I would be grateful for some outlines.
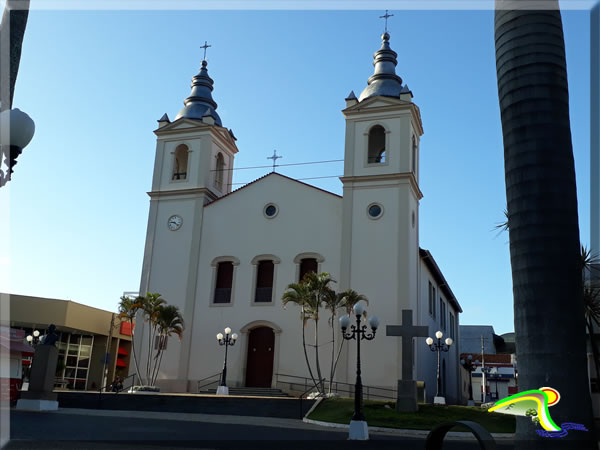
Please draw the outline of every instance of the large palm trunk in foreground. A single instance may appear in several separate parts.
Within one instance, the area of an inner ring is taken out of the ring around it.
[[[548,410],[557,426],[567,421],[583,424],[591,431],[572,431],[564,438],[541,438],[535,432],[536,428],[529,418],[517,418],[516,448],[536,448],[597,449],[587,375],[585,329],[579,247],[579,233],[575,176],[570,127],[565,51],[561,17],[557,1],[551,0],[545,4],[551,9],[543,11],[516,10],[524,1],[496,0],[495,39],[499,98],[504,142],[505,172],[514,299],[514,307],[520,392],[547,386],[557,389],[561,395],[560,402]]]

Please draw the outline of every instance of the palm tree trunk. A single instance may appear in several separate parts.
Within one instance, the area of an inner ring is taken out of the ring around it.
[[[316,381],[314,376],[313,373],[308,355],[306,346],[305,331],[305,318],[304,313],[303,311],[302,324],[302,341],[304,353],[307,365],[311,378],[316,389],[318,390],[319,388]]]
[[[156,325],[151,321],[149,321],[150,328],[149,333],[149,346],[147,358],[146,375],[146,380],[148,385],[151,385],[152,360],[152,344],[154,340],[156,329]]]
[[[163,349],[163,342],[162,338],[167,339],[167,337],[165,336],[159,335],[159,340],[157,352],[155,359],[156,360],[154,368],[151,379],[151,385],[154,386],[158,375],[159,370],[162,360],[162,356],[164,352]]]
[[[319,392],[324,395],[325,390],[324,388],[322,375],[321,373],[319,357],[318,332],[318,320],[319,319],[315,318],[315,350],[316,368],[318,379],[319,385],[320,387]]]
[[[130,319],[131,331],[132,338],[131,340],[133,357],[136,370],[136,376],[141,379],[141,375],[140,372],[137,358],[135,348],[135,342],[134,344],[135,339],[135,335],[133,319]]]
[[[332,327],[332,351],[331,360],[330,379],[328,391],[330,395],[331,394],[334,375],[335,369],[335,311],[332,311],[331,325]]]
[[[337,355],[335,359],[335,362],[333,370],[333,374],[335,374],[337,367],[338,362],[341,355],[342,350],[344,345],[345,339],[342,338],[338,351]]]
[[[504,143],[505,172],[514,301],[515,328],[519,366],[519,387],[521,391],[548,386],[557,389],[561,395],[561,401],[549,411],[555,423],[573,422],[585,425],[589,432],[569,432],[567,436],[551,441],[558,448],[597,449],[590,396],[587,384],[585,325],[580,266],[579,235],[575,176],[570,127],[567,78],[561,17],[557,0],[549,0],[545,4],[552,9],[543,11],[517,10],[522,3],[514,0],[496,0],[495,27],[495,41],[499,99]],[[548,439],[539,436],[529,419],[518,417],[514,449],[548,448]]]

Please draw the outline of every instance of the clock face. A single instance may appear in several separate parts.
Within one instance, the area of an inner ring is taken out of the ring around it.
[[[183,220],[179,215],[172,215],[168,220],[168,227],[171,231],[175,231],[177,230],[182,226]]]

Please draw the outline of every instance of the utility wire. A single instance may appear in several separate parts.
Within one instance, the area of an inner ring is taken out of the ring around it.
[[[311,162],[294,163],[284,164],[276,164],[275,167],[294,166],[301,165],[318,164],[325,163],[340,162],[345,160],[340,159],[338,160],[317,161]],[[269,168],[273,168],[273,165],[267,165],[265,166],[243,167],[217,169],[213,169],[210,171],[224,171],[243,170],[250,169]],[[238,184],[240,183],[235,183]]]

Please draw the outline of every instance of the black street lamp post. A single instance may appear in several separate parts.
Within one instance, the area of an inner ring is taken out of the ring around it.
[[[473,396],[472,383],[472,374],[476,369],[476,365],[480,364],[478,359],[473,362],[472,355],[469,354],[467,357],[467,360],[463,359],[460,360],[461,365],[469,372],[469,400],[468,405],[471,406],[474,404]]]
[[[228,347],[234,345],[238,337],[236,333],[231,334],[232,329],[228,327],[224,329],[225,335],[222,333],[218,333],[216,337],[220,345],[225,346],[225,351],[224,364],[219,387],[217,389],[217,395],[228,395],[228,388],[226,383],[227,369],[227,363]]]
[[[453,341],[451,338],[447,338],[444,344],[441,340],[444,334],[440,331],[437,331],[435,335],[438,341],[435,344],[434,341],[431,337],[426,338],[426,342],[429,347],[431,351],[437,352],[437,390],[436,395],[434,399],[434,404],[445,404],[445,398],[441,396],[441,387],[440,364],[440,352],[448,352],[451,345],[452,345]]]
[[[353,309],[356,317],[356,325],[350,325],[351,320],[349,316],[343,316],[339,319],[343,338],[349,341],[353,339],[357,341],[357,363],[355,389],[354,412],[350,425],[349,435],[349,439],[356,440],[368,440],[368,429],[366,421],[362,411],[363,400],[362,395],[363,389],[361,375],[360,344],[361,340],[373,340],[379,324],[379,319],[375,316],[370,317],[368,321],[372,331],[371,333],[367,333],[367,325],[361,325],[361,321],[364,311],[364,307],[360,304],[356,304]],[[352,331],[346,332],[349,326]]]

